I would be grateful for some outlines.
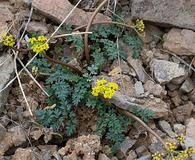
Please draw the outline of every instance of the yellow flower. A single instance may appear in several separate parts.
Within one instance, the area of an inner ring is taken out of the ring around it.
[[[182,135],[178,135],[176,136],[177,140],[181,143],[184,143],[185,139],[186,138]]]
[[[179,160],[179,158],[175,156],[173,156],[171,160]]]
[[[13,47],[15,43],[14,39],[12,35],[4,35],[6,34],[2,35],[2,38],[1,43],[2,41],[5,46]]]
[[[117,84],[113,82],[109,82],[108,85],[108,87],[116,91],[118,90],[118,85]]]
[[[107,82],[107,81],[103,79],[101,80],[97,80],[96,84],[99,86],[105,85]]]
[[[157,152],[152,155],[152,160],[162,160],[162,154],[159,152]]]
[[[93,96],[98,96],[99,94],[99,88],[98,87],[94,87],[93,89],[92,87],[92,92],[91,92]]]
[[[143,20],[141,20],[137,19],[136,22],[135,26],[138,31],[142,33],[143,33],[145,28],[145,24],[144,24]]]
[[[189,156],[188,149],[187,149],[183,151],[180,151],[179,155],[180,159],[187,159]]]
[[[93,96],[97,96],[101,95],[106,99],[111,99],[114,95],[116,91],[117,89],[118,91],[118,86],[117,84],[113,82],[108,82],[107,84],[107,81],[103,79],[101,80],[97,80],[96,85],[96,86],[92,88],[92,92],[91,92]]]
[[[28,41],[31,45],[31,49],[34,51],[32,52],[38,53],[42,53],[40,52],[47,51],[49,48],[49,44],[46,43],[47,39],[47,38],[43,36],[39,36],[38,38],[32,37],[31,39],[30,37]]]
[[[177,148],[176,143],[168,142],[167,144],[166,142],[168,149],[169,150],[167,151],[172,152]]]

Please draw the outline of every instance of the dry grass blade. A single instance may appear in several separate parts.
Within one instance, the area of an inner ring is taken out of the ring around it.
[[[57,38],[69,36],[78,35],[88,34],[92,34],[92,32],[75,32],[68,34],[64,34],[53,36],[53,38]]]

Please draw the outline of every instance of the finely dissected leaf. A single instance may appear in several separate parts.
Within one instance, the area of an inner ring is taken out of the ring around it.
[[[123,37],[123,41],[128,44],[132,51],[132,54],[133,58],[138,58],[142,49],[143,45],[142,41],[141,40],[138,36],[136,32],[135,34],[135,31],[128,32],[126,31]]]

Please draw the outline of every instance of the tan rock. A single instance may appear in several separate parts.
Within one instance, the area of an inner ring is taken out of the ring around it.
[[[178,29],[172,28],[164,37],[164,39],[163,48],[173,52],[178,55],[195,55],[195,32],[191,31],[192,30],[182,29]]]
[[[67,16],[74,6],[67,0],[34,0],[32,4],[34,8],[49,18],[51,18],[55,21],[60,22]],[[66,22],[66,24],[78,25],[76,26],[78,26],[87,24],[89,20],[93,13],[94,12],[86,12],[81,9],[78,8],[74,10],[74,11],[71,15]],[[99,13],[98,13],[94,21],[99,21],[110,20],[110,18]]]
[[[24,149],[22,148],[18,148],[15,153],[12,157],[12,160],[35,160],[35,158],[33,154],[33,152],[31,148]]]
[[[47,24],[45,24],[41,22],[33,21],[29,23],[27,30],[29,32],[38,32],[42,34],[47,34],[48,33],[48,29],[46,25]]]

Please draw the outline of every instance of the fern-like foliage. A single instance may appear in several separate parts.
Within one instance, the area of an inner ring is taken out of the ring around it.
[[[147,108],[143,109],[137,106],[134,106],[132,110],[130,111],[133,113],[138,117],[140,118],[145,122],[147,122],[155,116],[155,113],[151,110]]]
[[[133,58],[138,58],[142,49],[143,45],[143,43],[136,33],[135,31],[128,32],[126,31],[123,37],[122,37],[124,42],[128,44],[132,51],[132,54]]]

